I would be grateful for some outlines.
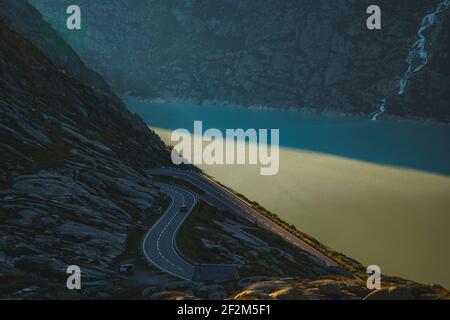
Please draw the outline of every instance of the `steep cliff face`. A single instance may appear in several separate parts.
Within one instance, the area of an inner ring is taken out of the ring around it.
[[[407,85],[404,95],[395,95],[389,104],[390,112],[401,115],[408,115],[412,108],[415,114],[421,117],[429,117],[450,122],[450,36],[450,1],[446,1],[440,1],[441,5],[445,3],[447,7],[447,11],[438,16],[435,22],[435,27],[427,29],[426,36],[425,48],[428,60],[426,65],[413,75]],[[420,40],[420,36],[416,35],[415,39]]]
[[[31,1],[92,67],[106,77],[116,91],[145,97],[184,98],[200,101],[210,100],[248,105],[263,105],[275,107],[314,108],[318,110],[370,114],[378,109],[382,100],[396,88],[407,67],[405,61],[414,42],[423,17],[434,8],[439,1],[404,0],[394,1],[382,0],[377,3],[382,9],[382,31],[369,31],[366,27],[366,9],[372,2],[359,0],[319,1],[315,0],[287,1],[264,0],[216,1],[193,0],[177,1],[109,1],[107,5],[92,1],[80,0],[84,21],[83,30],[77,32],[67,31],[62,16],[70,1],[35,0]],[[450,109],[448,101],[449,74],[441,68],[448,60],[448,12],[444,12],[427,34],[431,57],[429,66],[415,76],[408,87],[406,96],[395,98],[387,106],[386,114],[449,120]]]

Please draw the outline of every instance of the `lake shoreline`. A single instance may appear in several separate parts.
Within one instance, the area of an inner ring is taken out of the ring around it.
[[[316,115],[331,118],[347,118],[371,121],[370,119],[376,111],[369,113],[356,113],[337,111],[331,108],[325,109],[321,109],[310,107],[302,107],[278,108],[270,106],[252,105],[242,105],[224,101],[220,101],[206,100],[202,102],[195,99],[165,98],[151,98],[129,95],[121,95],[120,97],[122,101],[129,100],[134,100],[150,104],[154,103],[163,104],[171,104],[176,103],[192,105],[198,105],[206,107],[214,105],[220,105],[229,108],[233,108],[266,111],[276,111],[293,112],[308,115]],[[447,122],[429,118],[411,117],[412,116],[404,117],[384,113],[378,118],[377,122],[392,121],[425,125],[448,127],[450,126],[450,122]]]
[[[278,128],[284,132],[280,148],[280,169],[278,174],[273,176],[260,176],[258,166],[200,166],[201,170],[232,189],[259,203],[268,210],[275,213],[283,220],[335,250],[355,259],[365,265],[379,264],[385,274],[393,274],[424,283],[439,283],[450,288],[450,279],[447,271],[450,266],[448,251],[450,221],[447,213],[450,207],[450,151],[448,147],[450,127],[436,126],[393,121],[370,121],[366,118],[348,117],[330,117],[311,115],[300,112],[280,112],[274,109],[229,108],[225,105],[212,105],[206,108],[202,105],[175,103],[164,104],[162,100],[151,99],[152,103],[146,103],[129,97],[125,102],[130,110],[141,116],[145,121],[166,143],[170,141],[172,131],[178,128],[191,128],[194,121],[201,120],[207,127],[222,130],[229,128]]]
[[[450,203],[446,195],[450,192],[450,177],[406,168],[394,167],[331,155],[286,148],[281,148],[280,157],[284,159],[279,175],[271,177],[261,177],[255,168],[248,166],[199,166],[200,169],[235,192],[243,194],[248,198],[259,203],[269,211],[274,213],[282,220],[320,242],[324,246],[352,258],[364,265],[378,264],[385,275],[389,274],[424,283],[437,283],[445,287],[450,287],[450,283],[446,271],[450,262],[450,257],[446,254],[447,232],[449,221],[445,213],[450,207]],[[169,139],[171,131],[152,127],[165,140]],[[433,264],[423,262],[434,260]]]

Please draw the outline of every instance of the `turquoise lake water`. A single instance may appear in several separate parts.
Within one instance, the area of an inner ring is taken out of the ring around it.
[[[130,110],[138,114],[168,142],[171,130],[182,128],[192,131],[194,121],[203,120],[203,130],[214,128],[222,129],[249,128],[280,129],[280,170],[276,176],[261,176],[257,168],[250,166],[199,166],[206,172],[233,189],[240,192],[326,245],[367,265],[375,264],[380,266],[384,274],[391,274],[425,283],[437,283],[450,288],[450,256],[448,248],[450,241],[450,196],[450,127],[395,121],[372,122],[367,119],[318,116],[291,111],[261,110],[213,105],[209,106],[178,103],[148,103],[130,99],[124,99]]]
[[[176,103],[150,103],[128,98],[124,100],[130,110],[138,114],[151,126],[170,130],[185,128],[192,131],[194,120],[202,120],[204,130],[211,128],[226,129],[240,128],[244,129],[253,128],[280,129],[280,146],[311,151],[382,164],[410,168],[447,175],[450,175],[450,127],[441,125],[430,125],[401,121],[382,121],[374,122],[367,119],[342,117],[334,118],[291,111],[264,110],[247,108],[212,105],[199,105]]]

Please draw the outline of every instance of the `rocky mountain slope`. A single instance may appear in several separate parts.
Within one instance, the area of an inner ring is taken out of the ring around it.
[[[23,34],[28,38],[33,40],[34,44],[42,50],[51,61],[56,66],[67,70],[81,79],[107,92],[112,93],[109,87],[100,75],[86,67],[78,55],[50,25],[41,18],[41,14],[26,0],[0,0],[0,20],[12,26]]]
[[[373,2],[356,0],[322,1],[231,0],[208,1],[200,0],[132,1],[112,0],[107,4],[85,0],[78,1],[83,13],[83,30],[76,32],[66,30],[63,14],[67,6],[72,3],[68,0],[31,0],[34,4],[92,68],[101,73],[118,93],[138,96],[224,102],[246,105],[261,105],[275,107],[313,108],[322,112],[355,113],[370,114],[379,109],[382,99],[398,88],[399,81],[407,69],[406,61],[410,47],[414,44],[423,17],[435,8],[441,0],[424,1],[418,0],[381,0],[376,3],[382,8],[382,31],[369,31],[366,27],[366,9]],[[386,113],[407,117],[431,118],[449,122],[450,118],[449,93],[450,75],[444,67],[448,65],[449,19],[450,11],[445,11],[426,33],[427,39],[426,49],[430,52],[430,64],[414,77],[409,85],[405,96],[394,97],[386,109]]]
[[[147,166],[155,166],[168,163],[168,153],[158,136],[149,130],[139,118],[129,112],[117,97],[92,87],[64,70],[57,67],[32,43],[7,25],[0,23],[0,142],[2,153],[0,171],[0,296],[7,296],[20,289],[46,287],[65,287],[65,271],[68,265],[75,264],[82,267],[87,277],[106,277],[111,274],[114,261],[125,248],[128,233],[142,221],[157,213],[163,198],[152,185],[152,180],[138,169]]]
[[[94,82],[63,68],[50,58],[34,39],[40,33],[25,36],[17,30],[20,22],[8,23],[2,21],[0,26],[0,143],[2,154],[0,165],[0,298],[81,298],[220,299],[228,297],[236,299],[362,299],[369,294],[364,281],[356,280],[348,271],[328,268],[308,254],[290,247],[278,237],[230,214],[202,205],[185,226],[185,255],[204,263],[206,258],[193,254],[200,242],[206,255],[243,265],[241,280],[229,283],[209,283],[181,281],[154,268],[144,261],[140,248],[143,235],[167,204],[167,199],[154,187],[152,178],[143,173],[142,168],[169,164],[169,155],[163,143],[138,117],[130,113],[115,95],[94,86]],[[388,287],[373,295],[386,298],[448,298],[448,291],[438,286],[426,286],[400,279],[386,277],[385,282]],[[69,291],[66,287],[66,269],[70,264],[82,267],[82,291]],[[118,263],[135,262],[137,271],[134,277],[121,277],[114,271]],[[362,266],[354,261],[351,267],[363,270]],[[47,41],[57,41],[47,32]],[[40,16],[34,15],[35,23],[39,24]]]

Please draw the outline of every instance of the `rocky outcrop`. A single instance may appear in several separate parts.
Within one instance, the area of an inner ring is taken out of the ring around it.
[[[367,289],[365,282],[356,279],[334,278],[329,278],[310,281],[300,281],[293,279],[275,279],[264,281],[256,282],[244,288],[233,296],[232,299],[241,300],[343,300],[373,300],[377,299],[386,300],[412,300],[417,299],[421,300],[434,299],[450,299],[449,293],[445,289],[434,286],[427,286],[404,282],[401,284],[392,284],[386,283],[386,287],[379,290],[371,291]]]
[[[109,1],[108,5],[86,0],[77,1],[84,13],[84,29],[78,32],[67,31],[62,14],[71,1],[33,0],[31,1],[92,67],[106,77],[116,91],[143,97],[190,99],[198,102],[213,101],[245,105],[260,105],[284,108],[311,108],[322,112],[359,113],[368,115],[378,110],[382,100],[398,88],[400,80],[407,68],[405,61],[414,42],[423,17],[441,1],[402,0],[396,1],[381,0],[376,3],[382,8],[382,31],[369,31],[366,27],[366,9],[373,2],[356,0],[322,1],[313,0],[291,1],[262,0],[218,1],[187,0],[181,1]],[[405,96],[393,97],[386,107],[386,115],[392,114],[407,117],[431,118],[446,121],[450,120],[449,95],[450,79],[447,71],[449,42],[448,24],[450,12],[446,11],[439,18],[436,24],[426,32],[430,60],[428,65],[411,79]]]

